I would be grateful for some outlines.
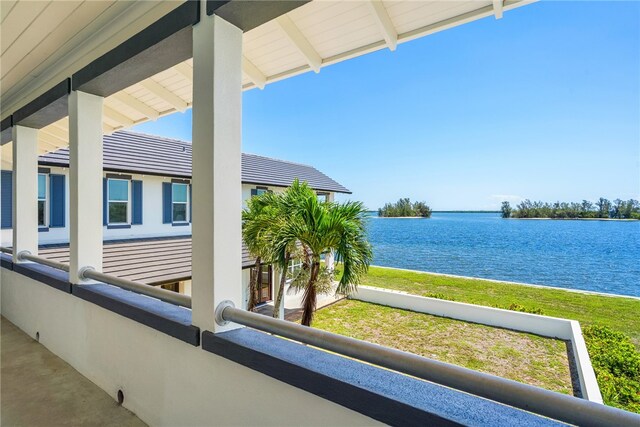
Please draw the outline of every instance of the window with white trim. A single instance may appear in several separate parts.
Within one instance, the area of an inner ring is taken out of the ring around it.
[[[189,214],[189,193],[188,184],[180,183],[172,183],[172,223],[184,223],[188,222]]]
[[[122,179],[108,178],[108,196],[107,200],[108,206],[108,224],[112,225],[123,224],[130,224],[130,184],[129,180]]]
[[[327,202],[329,199],[329,193],[323,192],[318,192],[317,195],[318,200],[321,202]]]
[[[295,275],[298,272],[302,269],[302,259],[292,259],[289,263],[288,269],[291,276]]]
[[[47,174],[39,173],[38,176],[38,227],[47,227],[48,223],[47,218],[48,193],[48,183]]]

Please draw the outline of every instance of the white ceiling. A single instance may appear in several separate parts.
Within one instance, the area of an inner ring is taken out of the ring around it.
[[[263,88],[271,83],[309,71],[319,72],[323,67],[381,49],[395,50],[397,45],[416,38],[482,18],[494,19],[502,17],[502,12],[530,3],[530,1],[472,0],[423,1],[407,0],[381,1],[377,0],[345,1],[314,0],[243,35],[243,89]],[[2,48],[1,78],[2,94],[10,93],[14,85],[23,86],[47,70],[51,63],[61,59],[79,35],[102,19],[108,23],[135,6],[131,2],[111,1],[6,1],[1,2],[2,26],[0,32]],[[192,59],[184,62],[123,90],[105,99],[103,130],[107,133],[189,108],[192,102]],[[40,130],[40,153],[68,146],[68,122],[66,118]],[[2,147],[3,164],[10,159],[11,143]]]

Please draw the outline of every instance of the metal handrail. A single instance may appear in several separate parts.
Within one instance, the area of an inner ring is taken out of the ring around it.
[[[67,272],[69,272],[69,265],[51,260],[38,256],[33,255],[27,251],[23,251],[17,254],[17,259],[20,261],[28,260],[36,263],[41,264],[57,269]]]
[[[48,266],[57,269],[68,272],[69,270],[69,265],[51,260],[31,254],[30,252],[25,250],[18,253],[17,256],[17,261],[30,261]],[[9,254],[13,254],[13,250],[9,248],[4,247],[0,247],[0,252]]]
[[[192,300],[190,296],[171,291],[154,286],[125,279],[99,272],[91,267],[85,267],[80,270],[79,275],[81,279],[92,279],[119,287],[128,290],[151,297],[180,306],[190,308]]]
[[[582,399],[461,367],[375,344],[273,318],[236,308],[230,302],[223,302],[216,308],[216,322],[223,324],[233,322],[287,338],[356,359],[436,383],[510,406],[568,423],[583,426],[611,426],[640,425],[640,415]]]
[[[81,279],[91,279],[110,284],[115,286],[177,305],[184,307],[191,308],[191,297],[164,289],[155,286],[124,279],[99,272],[91,267],[85,267],[80,270],[79,275]],[[18,261],[30,261],[64,271],[69,272],[69,265],[38,256],[33,255],[27,251],[22,251],[17,256]],[[0,252],[14,254],[11,249],[4,247],[0,247]]]

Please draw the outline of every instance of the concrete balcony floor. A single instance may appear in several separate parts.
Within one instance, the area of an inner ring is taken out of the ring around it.
[[[117,402],[101,389],[43,346],[27,335],[2,316],[0,325],[1,363],[0,425],[42,426],[63,425],[139,426],[146,425],[131,412],[120,406]]]

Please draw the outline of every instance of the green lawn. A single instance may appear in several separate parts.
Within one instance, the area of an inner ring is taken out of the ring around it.
[[[566,345],[564,341],[518,332],[372,304],[354,300],[344,300],[317,311],[313,327],[422,355],[431,358],[568,394],[572,393],[572,387]]]
[[[455,278],[424,273],[382,268],[378,267],[371,267],[361,284],[377,287],[398,290],[417,295],[443,297],[456,301],[481,305],[507,308],[514,303],[522,306],[529,310],[542,309],[544,315],[578,320],[583,328],[587,325],[596,324],[606,326],[625,333],[630,336],[636,347],[640,350],[640,299],[602,296],[554,289],[549,289],[472,279]]]
[[[613,297],[554,289],[475,279],[442,276],[433,274],[376,267],[371,267],[361,284],[402,291],[413,294],[493,307],[508,308],[515,306],[520,310],[579,321],[584,332],[587,345],[605,404],[640,413],[640,300],[635,298]],[[447,360],[475,369],[473,360],[456,361],[452,358]],[[386,345],[397,346],[392,336],[386,338]],[[548,359],[537,369],[545,369],[552,359]],[[519,379],[509,373],[502,376]],[[543,375],[553,374],[553,367],[551,373],[545,370]],[[367,336],[366,339],[375,341],[375,337]],[[554,385],[545,384],[547,388],[553,389]],[[330,327],[339,329],[339,325],[330,325]],[[380,324],[385,324],[384,319],[379,319]],[[419,350],[409,350],[423,354]],[[533,383],[530,379],[524,382]],[[346,333],[346,329],[339,333]]]

